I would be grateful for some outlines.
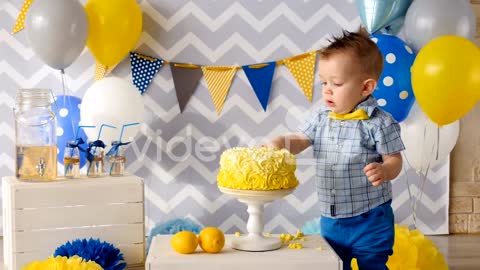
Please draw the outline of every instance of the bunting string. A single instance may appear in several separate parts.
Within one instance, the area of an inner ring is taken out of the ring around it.
[[[169,62],[162,59],[131,51],[130,58],[134,84],[143,95],[156,74],[161,67],[165,65],[170,66],[180,111],[184,111],[188,102],[195,91],[201,78],[205,77],[208,89],[217,113],[220,114],[237,70],[243,69],[264,111],[266,111],[271,91],[272,81],[276,66],[285,65],[292,75],[307,99],[311,102],[313,95],[313,89],[316,55],[319,50],[315,50],[309,52],[270,62],[252,64],[241,66],[207,66],[190,63],[185,63]]]

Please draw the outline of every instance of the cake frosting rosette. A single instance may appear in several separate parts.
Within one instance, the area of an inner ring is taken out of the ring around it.
[[[232,189],[269,191],[295,188],[299,183],[295,175],[296,165],[296,158],[287,149],[275,150],[274,148],[266,147],[255,148],[253,147],[237,147],[227,150],[221,155],[220,162],[220,169],[217,178],[217,182],[218,186]]]

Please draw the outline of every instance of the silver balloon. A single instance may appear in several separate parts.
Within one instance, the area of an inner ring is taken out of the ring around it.
[[[25,29],[28,39],[33,50],[40,59],[52,68],[62,70],[71,65],[76,58],[80,55],[85,46],[88,34],[88,21],[86,13],[82,5],[76,0],[40,0],[33,2],[26,16]]]
[[[408,8],[412,2],[412,0],[356,0],[356,6],[363,24],[369,33],[374,33],[383,28],[388,26],[392,23],[399,18],[404,16]],[[396,28],[400,28],[401,26],[393,26]],[[396,29],[395,31],[400,29]]]
[[[418,52],[426,43],[435,38],[444,35],[458,35],[472,40],[476,32],[476,19],[469,0],[415,0],[411,5],[407,12],[404,25],[407,42]]]

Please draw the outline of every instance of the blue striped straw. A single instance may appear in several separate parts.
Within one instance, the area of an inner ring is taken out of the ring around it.
[[[94,128],[97,126],[85,126],[79,125],[77,128],[75,135],[75,139],[73,140],[77,140],[79,135],[80,128]]]
[[[138,125],[141,123],[137,122],[133,122],[135,123],[124,124],[122,127],[119,138],[118,142],[120,143],[123,135],[123,130],[124,132],[125,127]]]
[[[141,124],[138,122],[133,122],[135,123],[124,124],[122,127],[119,138],[118,143],[121,143],[121,141],[125,127],[133,126]],[[115,150],[115,158],[118,157],[118,153],[119,147],[116,152]],[[112,173],[113,165],[110,168],[110,174]]]
[[[116,127],[111,125],[106,124],[102,124],[100,127],[99,134],[98,132],[97,140],[101,139],[100,138],[103,127],[105,126],[107,127],[116,129]]]

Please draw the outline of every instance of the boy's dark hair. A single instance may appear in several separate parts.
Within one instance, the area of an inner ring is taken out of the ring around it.
[[[362,27],[356,32],[351,32],[344,30],[341,36],[331,38],[328,46],[320,50],[320,57],[325,59],[336,53],[352,53],[354,57],[358,60],[358,63],[364,74],[370,76],[377,81],[380,77],[383,69],[383,56],[375,43],[369,38],[369,34]]]

